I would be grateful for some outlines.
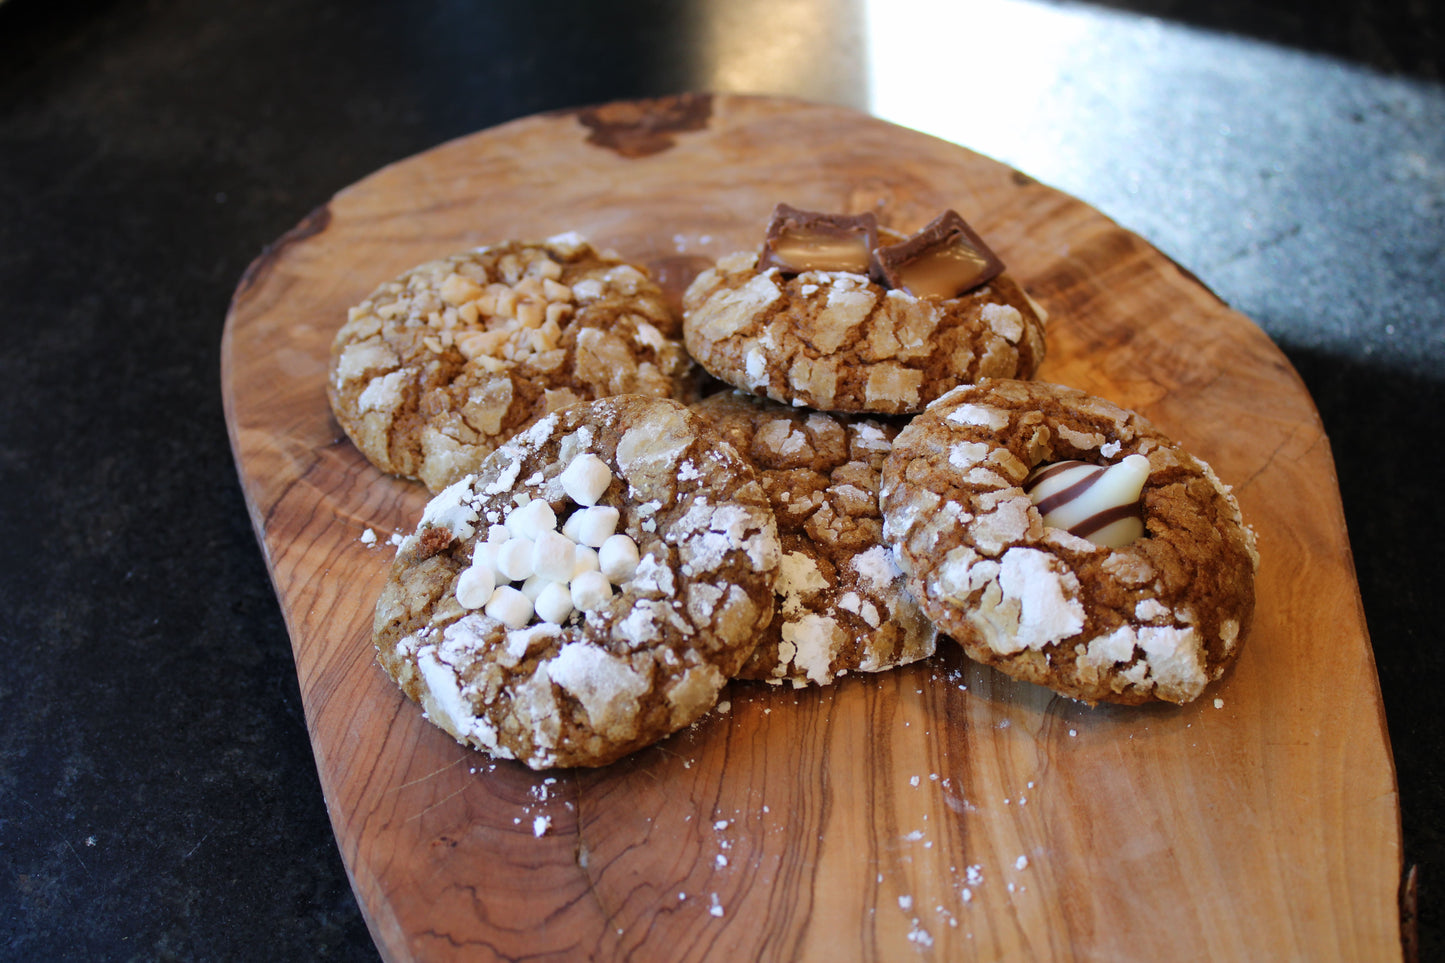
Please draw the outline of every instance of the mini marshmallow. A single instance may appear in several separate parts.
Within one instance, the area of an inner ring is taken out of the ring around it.
[[[561,533],[570,539],[575,542],[579,542],[579,530],[584,518],[583,512],[586,509],[579,511],[575,511],[567,518],[562,527]]]
[[[572,577],[575,564],[575,543],[565,535],[551,530],[539,532],[533,544],[532,570],[538,576],[557,582],[566,582]]]
[[[481,609],[490,600],[495,588],[495,572],[491,566],[474,564],[463,571],[458,578],[455,591],[457,601],[464,609]]]
[[[615,531],[620,519],[620,510],[610,506],[592,506],[575,513],[573,517],[583,516],[577,526],[576,542],[598,549]]]
[[[524,581],[520,587],[520,591],[530,600],[535,604],[536,600],[547,585],[553,584],[552,580],[537,575],[533,575]]]
[[[509,513],[506,520],[506,526],[513,536],[530,539],[535,539],[541,532],[555,530],[556,526],[556,517],[549,504],[544,499],[535,499]]]
[[[537,597],[534,604],[536,614],[545,621],[557,624],[564,623],[574,610],[572,594],[567,585],[557,582],[549,582]]]
[[[533,574],[532,559],[534,544],[530,538],[514,537],[504,544],[499,551],[497,561],[497,570],[508,579],[514,581],[524,580]]]
[[[495,572],[498,566],[498,558],[503,542],[479,542],[474,545],[472,556],[472,566],[480,566],[490,568]]]
[[[501,544],[506,542],[511,536],[511,531],[503,524],[493,524],[489,526],[486,538],[487,543]]]
[[[570,498],[580,505],[587,506],[595,505],[612,480],[612,473],[606,462],[593,453],[584,453],[575,457],[558,478],[563,489]]]
[[[484,608],[485,614],[503,623],[510,629],[519,629],[524,627],[531,621],[533,614],[533,603],[523,593],[509,586],[498,586]]]
[[[583,611],[590,611],[600,607],[610,600],[612,593],[612,585],[600,571],[590,571],[577,576],[571,581],[571,596],[574,607]]]
[[[598,571],[600,567],[598,550],[585,545],[577,544],[574,549],[574,567],[571,577],[574,578],[587,571]]]
[[[631,578],[639,565],[639,548],[629,535],[618,533],[606,539],[598,550],[599,567],[603,574],[614,584],[619,584]]]

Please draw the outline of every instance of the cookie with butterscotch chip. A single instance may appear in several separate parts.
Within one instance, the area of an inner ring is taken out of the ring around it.
[[[680,323],[644,269],[598,251],[576,234],[568,234],[536,243],[506,242],[424,263],[379,287],[351,311],[332,342],[327,389],[330,405],[343,430],[372,463],[385,472],[422,481],[433,493],[476,468],[494,447],[548,412],[594,398],[629,393],[693,401],[694,367],[680,339]]]
[[[878,505],[879,470],[901,425],[890,420],[801,410],[732,390],[696,402],[691,409],[713,424],[755,469],[777,517],[783,555],[776,590],[777,614],[738,677],[797,687],[827,684],[850,671],[877,672],[924,658],[935,652],[937,631],[905,588],[903,575],[882,539],[882,520]]]
[[[684,294],[684,340],[693,357],[712,375],[739,389],[784,403],[837,412],[896,414],[915,413],[949,389],[987,377],[1030,378],[1044,357],[1043,321],[1036,306],[1008,274],[999,274],[983,285],[953,297],[917,296],[905,290],[886,287],[865,273],[816,270],[788,273],[775,266],[760,268],[756,252],[741,252],[722,258],[695,279]]]
[[[745,664],[772,618],[781,553],[774,513],[753,470],[706,421],[676,402],[633,395],[601,399],[548,414],[492,452],[478,468],[431,499],[415,532],[402,541],[377,604],[372,628],[380,664],[432,721],[465,745],[536,768],[603,765],[692,723],[714,706],[723,687]]]
[[[900,433],[883,468],[881,496],[885,538],[893,548],[922,609],[974,659],[1080,700],[1135,704],[1157,699],[1181,704],[1197,697],[1236,657],[1253,615],[1258,558],[1253,533],[1244,523],[1235,497],[1211,469],[1138,414],[1074,389],[1036,382],[997,380],[955,389],[937,400]],[[1090,506],[1090,493],[1116,465],[1124,476],[1140,466],[1133,483]],[[1143,523],[1101,545],[1090,539],[1133,516]],[[1046,478],[1059,471],[1075,473],[1061,485]]]

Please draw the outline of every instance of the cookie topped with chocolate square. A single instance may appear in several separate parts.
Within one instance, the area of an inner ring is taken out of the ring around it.
[[[1043,313],[1003,268],[998,257],[955,212],[946,212],[918,233],[895,241],[871,214],[841,215],[777,206],[760,249],[724,256],[692,283],[684,295],[683,338],[691,355],[711,374],[737,388],[782,403],[844,413],[914,414],[950,388],[986,377],[1030,378],[1044,357]]]

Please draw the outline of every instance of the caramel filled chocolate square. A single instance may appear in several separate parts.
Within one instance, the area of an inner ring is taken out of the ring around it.
[[[760,272],[776,266],[783,274],[797,274],[807,271],[846,272],[867,275],[870,271],[872,252],[877,243],[877,223],[874,214],[844,215],[805,211],[780,203],[773,212],[758,264]]]
[[[905,291],[919,297],[954,298],[985,284],[1003,271],[1004,265],[976,232],[954,210],[947,210],[916,234],[900,243],[877,248],[874,253],[875,272],[887,286]]]

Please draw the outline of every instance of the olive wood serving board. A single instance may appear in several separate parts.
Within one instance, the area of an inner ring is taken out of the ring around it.
[[[257,258],[237,289],[223,335],[222,378],[227,421],[247,502],[291,636],[311,740],[340,851],[380,953],[388,960],[1323,960],[1399,959],[1401,840],[1392,758],[1327,438],[1303,383],[1268,337],[1156,249],[1081,202],[971,151],[848,109],[768,98],[690,95],[536,115],[462,138],[382,169],[337,195]],[[392,554],[391,536],[414,528],[427,493],[370,467],[338,429],[323,394],[329,343],[350,305],[413,264],[489,242],[575,230],[649,267],[675,297],[710,258],[755,245],[777,201],[817,210],[878,210],[885,224],[913,230],[949,206],[966,216],[1049,313],[1044,379],[1078,387],[1140,411],[1213,466],[1236,491],[1262,551],[1256,618],[1235,668],[1188,707],[1088,707],[968,662],[951,646],[928,662],[804,691],[735,682],[718,711],[668,740],[603,769],[537,773],[466,750],[428,722],[378,668],[369,636],[373,606]]]

